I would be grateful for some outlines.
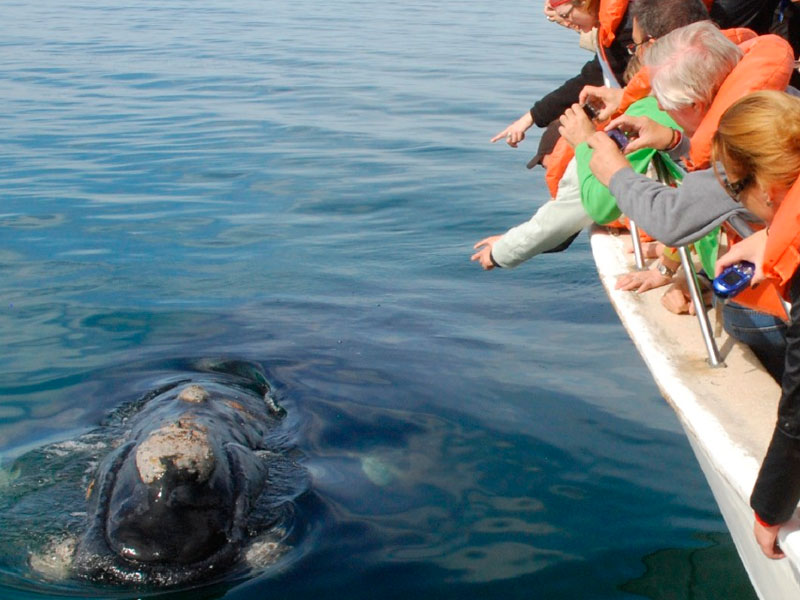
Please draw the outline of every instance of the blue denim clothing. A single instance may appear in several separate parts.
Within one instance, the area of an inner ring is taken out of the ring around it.
[[[748,345],[773,378],[780,384],[784,370],[786,343],[786,333],[788,325],[782,320],[767,314],[762,313],[733,302],[727,302],[722,309],[724,330],[735,339]]]

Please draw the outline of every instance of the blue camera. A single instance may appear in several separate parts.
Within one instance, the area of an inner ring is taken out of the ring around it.
[[[755,265],[747,261],[743,261],[728,267],[713,280],[712,285],[715,295],[721,298],[729,298],[736,295],[749,285],[752,278],[755,272]]]
[[[617,128],[606,132],[608,136],[612,139],[620,150],[623,151],[629,142],[627,136],[619,129]],[[589,103],[582,105],[583,109],[588,118],[594,122],[597,117],[597,109]]]
[[[625,135],[620,129],[616,128],[606,132],[608,136],[612,139],[620,150],[623,151],[629,143],[629,139]]]

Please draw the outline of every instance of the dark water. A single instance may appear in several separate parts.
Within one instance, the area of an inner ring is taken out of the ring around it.
[[[1,207],[0,212],[0,450],[4,466],[0,489],[14,487],[13,459],[44,443],[73,438],[95,427],[111,411],[171,378],[189,375],[196,360],[230,358],[260,362],[287,412],[291,441],[311,477],[311,490],[296,500],[296,545],[280,562],[248,579],[164,596],[171,598],[753,598],[752,591],[687,441],[603,295],[584,236],[566,254],[542,257],[513,271],[484,273],[468,261],[474,241],[524,220],[546,197],[541,173],[524,170],[538,134],[516,151],[488,144],[489,138],[588,59],[571,34],[545,22],[537,3],[313,1],[171,1],[128,5],[80,0],[10,1],[3,8],[4,34],[0,40]],[[0,565],[0,598],[75,596],[143,597],[151,592],[111,591],[77,583],[59,586],[25,571],[24,560]],[[41,511],[80,511],[58,497]],[[44,479],[55,465],[41,464]]]

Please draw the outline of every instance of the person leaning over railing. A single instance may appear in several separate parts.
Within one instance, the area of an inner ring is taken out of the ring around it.
[[[776,425],[769,448],[761,466],[750,500],[756,515],[755,536],[765,555],[771,558],[780,558],[784,556],[777,543],[777,535],[781,525],[790,519],[800,500],[800,270],[800,138],[800,99],[784,93],[764,91],[748,95],[730,107],[721,118],[713,143],[713,157],[721,162],[725,174],[717,173],[722,185],[734,200],[739,201],[767,223],[768,227],[737,244],[717,261],[717,272],[742,260],[748,260],[757,266],[752,285],[768,280],[773,281],[792,304],[790,324],[786,333],[785,368]]]
[[[564,23],[589,32],[596,25],[598,29],[598,44],[603,47],[610,67],[615,76],[620,79],[630,58],[625,47],[631,42],[630,33],[630,25],[627,13],[628,0],[549,0],[550,7]],[[539,127],[545,127],[560,117],[567,108],[577,101],[581,89],[586,85],[603,85],[603,71],[597,54],[593,59],[586,63],[578,74],[570,79],[535,103],[531,109],[492,138],[491,143],[504,139],[509,146],[516,148],[518,144],[524,140],[527,130],[535,124]]]
[[[504,234],[485,237],[475,244],[472,259],[488,270],[497,267],[512,268],[539,254],[563,249],[576,234],[593,222],[608,223],[619,216],[619,211],[613,198],[606,187],[596,182],[588,166],[591,151],[585,148],[583,130],[593,133],[596,128],[581,111],[574,112],[574,105],[560,117],[563,127],[565,116],[572,125],[570,140],[562,139],[557,142],[559,121],[552,122],[541,138],[539,152],[529,164],[542,164],[548,172],[548,186],[554,201],[545,203],[529,220],[512,228]],[[637,1],[632,7],[634,31],[643,39],[653,40],[655,36],[687,24],[708,19],[708,13],[700,0],[668,0],[662,3],[660,15],[665,22],[656,27],[651,23],[656,20],[655,0]],[[638,97],[631,95],[631,103],[625,107],[629,114],[650,116],[668,127],[677,127],[674,121],[656,106],[656,101],[645,94]],[[630,157],[636,171],[644,173],[647,169],[656,150],[642,149]],[[596,5],[592,20],[583,22],[586,27],[601,24]],[[642,15],[641,3],[647,6],[644,12],[645,28],[638,24],[636,14]],[[628,51],[638,66],[638,59],[635,45],[629,45]],[[566,147],[556,153],[559,166],[552,165],[554,147]],[[625,82],[637,74],[630,64]],[[573,147],[580,145],[578,153],[583,160],[578,160]],[[566,7],[566,2],[558,2],[560,8]],[[570,14],[583,10],[576,8]],[[547,152],[541,151],[544,143]]]
[[[634,136],[626,149],[627,153],[646,147],[668,150],[674,158],[680,157],[689,171],[678,188],[666,186],[634,172],[625,157],[605,135],[598,132],[587,141],[595,151],[589,166],[600,181],[608,185],[621,210],[654,238],[670,246],[682,246],[696,241],[743,209],[720,188],[712,170],[710,157],[711,141],[722,113],[734,102],[748,93],[765,89],[783,90],[787,87],[794,63],[792,49],[786,41],[773,35],[755,37],[739,45],[732,43],[711,22],[700,22],[673,31],[653,43],[644,54],[653,93],[659,103],[684,130],[684,136],[645,117],[624,116],[611,120],[606,129],[620,127]],[[723,308],[723,323],[729,334],[748,345],[776,379],[780,379],[783,365],[771,361],[771,357],[782,347],[785,314],[776,291],[769,285],[737,295],[737,303],[726,303]]]

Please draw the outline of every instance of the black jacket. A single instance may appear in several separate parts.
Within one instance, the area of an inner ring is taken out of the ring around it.
[[[751,29],[760,35],[769,33],[773,24],[774,12],[780,0],[715,0],[710,10],[710,17],[723,29],[738,27],[745,27]]]
[[[791,517],[800,499],[800,270],[797,270],[790,284],[790,296],[792,304],[791,321],[786,333],[786,348],[785,369],[782,381],[782,391],[774,433],[751,496],[750,504],[762,521],[771,524],[783,523]]]
[[[530,111],[535,123],[539,127],[545,127],[554,120],[559,118],[567,108],[578,101],[580,91],[586,85],[603,86],[602,70],[597,55],[593,59],[585,64],[578,75],[569,80],[534,104]],[[626,46],[632,42],[631,31],[632,27],[629,10],[623,18],[615,34],[615,39],[606,51],[609,63],[617,79],[621,82],[623,73],[630,58]]]

